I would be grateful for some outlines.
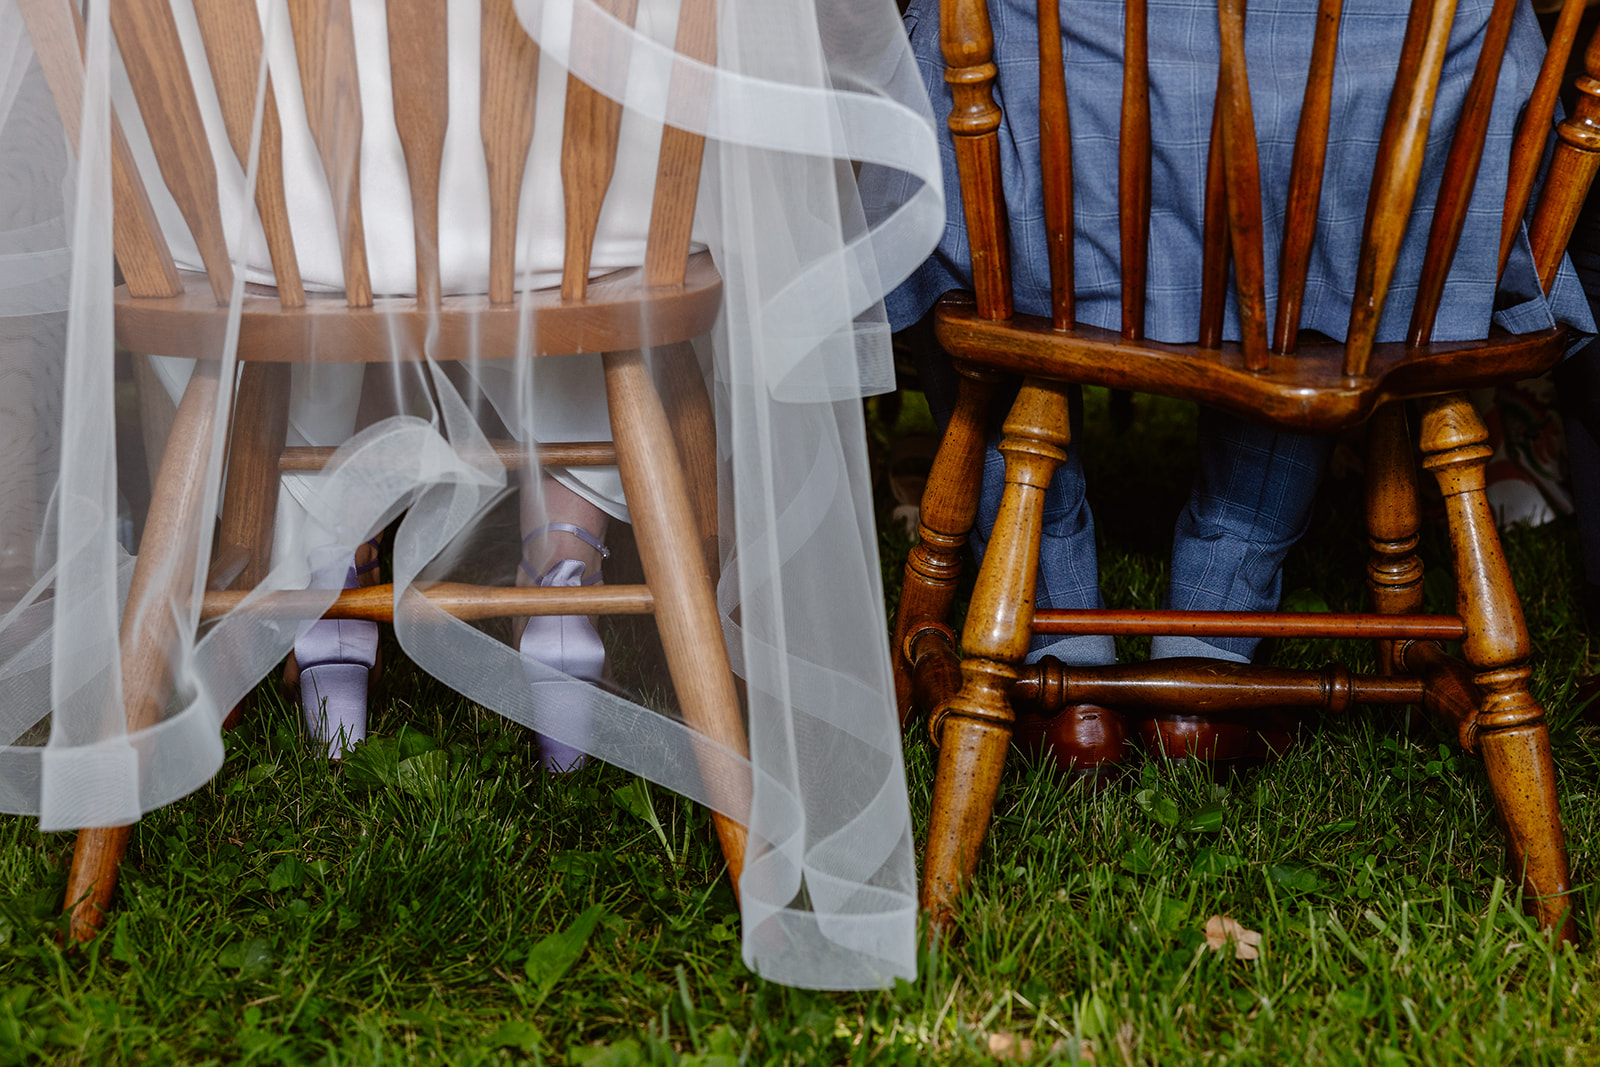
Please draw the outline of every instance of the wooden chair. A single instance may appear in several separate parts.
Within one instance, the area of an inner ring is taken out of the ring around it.
[[[893,643],[902,722],[920,707],[940,748],[922,890],[924,907],[942,924],[976,865],[1014,726],[1012,699],[1023,696],[1048,710],[1087,703],[1157,714],[1187,713],[1197,706],[1242,713],[1291,706],[1341,711],[1352,702],[1425,706],[1456,728],[1462,746],[1483,756],[1518,870],[1541,923],[1571,938],[1568,874],[1547,725],[1530,689],[1529,639],[1484,491],[1485,431],[1462,389],[1539,374],[1560,358],[1568,339],[1563,329],[1463,343],[1431,343],[1433,319],[1470,195],[1514,5],[1497,2],[1437,203],[1415,315],[1406,343],[1374,344],[1374,335],[1415,191],[1454,3],[1415,2],[1378,155],[1348,341],[1296,335],[1320,188],[1339,3],[1323,3],[1292,170],[1276,330],[1269,342],[1263,295],[1260,196],[1244,60],[1242,0],[1219,0],[1222,56],[1207,187],[1201,321],[1196,345],[1156,344],[1140,337],[1150,194],[1149,110],[1124,106],[1119,169],[1124,330],[1120,334],[1075,323],[1073,311],[1071,179],[1059,13],[1056,3],[1039,4],[1041,137],[1054,315],[1049,319],[1014,313],[999,166],[993,37],[985,0],[946,0],[941,15],[942,48],[955,103],[951,116],[976,292],[947,295],[936,309],[936,334],[964,377],[923,501],[919,542],[909,558]],[[1043,495],[1070,439],[1065,391],[1072,381],[1187,398],[1287,430],[1329,433],[1367,422],[1368,575],[1374,612],[1352,615],[1033,610]],[[1285,670],[1194,659],[1094,668],[1023,664],[1033,634],[1374,637],[1381,674]],[[1600,158],[1600,44],[1590,44],[1576,114],[1565,122],[1530,229],[1535,261],[1547,291]],[[1005,493],[960,640],[946,627],[964,546],[975,519],[989,400],[1002,375],[1026,376],[1003,426]],[[1567,3],[1514,149],[1500,256],[1501,269],[1525,213],[1582,2]],[[1418,401],[1423,462],[1445,496],[1458,592],[1456,615],[1423,616],[1416,474],[1403,401]],[[1243,342],[1220,341],[1230,248],[1237,284]],[[1128,54],[1144,56],[1145,0],[1127,0]],[[1124,101],[1148,100],[1148,68],[1138,57],[1125,64]],[[1461,640],[1465,663],[1443,654],[1444,640]]]
[[[437,352],[515,352],[521,316],[531,308],[537,355],[593,352],[603,362],[614,441],[540,447],[540,463],[619,466],[647,584],[585,588],[496,588],[444,583],[425,592],[436,605],[463,619],[576,613],[655,614],[684,717],[691,726],[739,753],[748,748],[710,576],[717,567],[714,420],[696,361],[683,342],[709,331],[718,312],[722,285],[707,253],[689,254],[703,139],[670,126],[664,131],[644,266],[589,283],[590,254],[616,158],[621,106],[569,77],[561,163],[566,211],[566,254],[560,290],[515,293],[513,258],[519,196],[533,131],[538,49],[517,21],[510,0],[483,0],[482,135],[490,178],[490,283],[487,295],[442,297],[437,250],[440,167],[447,121],[445,0],[410,0],[387,11],[395,111],[412,193],[417,253],[417,297],[374,298],[368,279],[357,168],[362,125],[349,0],[289,0],[289,9],[305,99],[341,101],[335,115],[307,114],[336,205],[345,283],[343,295],[304,292],[284,198],[279,117],[268,85],[255,196],[278,284],[276,291],[244,297],[228,482],[215,558],[244,561],[233,587],[205,593],[203,615],[213,618],[238,604],[267,571],[280,472],[320,470],[333,449],[285,448],[290,363],[303,358],[315,333],[323,358],[379,363],[391,359],[393,329],[409,333],[419,354],[426,331],[437,328]],[[199,505],[211,440],[232,274],[219,213],[215,169],[167,0],[113,0],[110,17],[167,183],[203,255],[204,275],[177,271],[119,131],[114,143],[115,249],[126,283],[116,291],[116,337],[129,351],[191,357],[200,361],[179,407],[156,481],[129,603],[154,593],[175,602],[187,595],[181,545],[167,534],[188,527]],[[254,0],[197,0],[196,11],[232,148],[243,163],[250,146],[262,37]],[[158,722],[168,688],[168,651],[178,636],[170,613],[154,612],[121,628],[123,683],[129,732]],[[75,133],[82,91],[81,24],[69,0],[22,0],[21,7],[69,133]],[[81,831],[66,892],[74,937],[88,939],[102,923],[130,831],[122,827]],[[713,0],[685,0],[678,28],[677,50],[704,61],[716,55]],[[328,617],[391,619],[394,589],[379,585],[342,593]],[[735,886],[744,862],[745,827],[717,814],[716,828]],[[662,397],[639,350],[646,346],[671,363]],[[524,447],[509,441],[496,448],[509,467],[524,463]],[[635,0],[611,0],[611,13],[631,25]]]

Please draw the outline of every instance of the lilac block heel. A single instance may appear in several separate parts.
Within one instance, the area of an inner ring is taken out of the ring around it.
[[[594,694],[593,684],[602,678],[606,651],[592,622],[587,615],[531,616],[520,640],[519,651],[525,662],[525,673],[543,710],[561,724],[563,735],[580,742],[588,738]],[[523,569],[542,587],[569,587],[593,585],[602,580],[599,572],[587,577],[583,561],[562,558],[538,575],[523,561]],[[582,749],[536,733],[541,768],[550,773],[564,773],[580,769],[588,760]],[[611,553],[594,535],[573,524],[553,523],[529,533],[523,544],[552,529],[570,533],[596,549],[604,561]],[[552,680],[534,664],[549,666],[578,681]]]
[[[293,650],[300,668],[299,682],[302,712],[312,741],[324,746],[328,759],[339,760],[366,737],[368,678],[377,658],[378,626],[368,621],[323,619],[300,625]],[[324,546],[309,553],[311,576],[309,589],[356,589],[360,571],[354,563],[354,550],[340,546]]]

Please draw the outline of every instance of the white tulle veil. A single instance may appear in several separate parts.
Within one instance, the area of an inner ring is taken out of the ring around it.
[[[747,824],[751,846],[741,884],[746,964],[772,980],[821,988],[871,987],[914,973],[916,911],[911,833],[891,683],[860,397],[894,385],[881,297],[929,253],[944,221],[931,114],[890,0],[720,0],[715,65],[675,54],[671,33],[619,21],[591,0],[517,0],[517,18],[541,47],[543,65],[567,70],[625,106],[627,121],[657,130],[663,121],[708,137],[694,237],[709,248],[724,286],[721,313],[711,334],[696,343],[712,382],[721,465],[722,567],[718,596],[730,655],[747,691],[750,758],[715,747],[678,721],[617,696],[603,696],[584,749]],[[503,633],[448,616],[419,592],[438,580],[482,580],[495,544],[509,585],[519,531],[500,505],[518,484],[488,445],[501,432],[529,445],[542,438],[539,394],[557,375],[523,352],[440,351],[432,334],[417,354],[397,329],[386,411],[355,423],[326,470],[293,486],[303,541],[221,619],[202,621],[201,602],[212,568],[243,297],[266,261],[251,201],[262,109],[245,169],[211,130],[235,278],[225,340],[212,363],[219,378],[201,506],[183,530],[187,593],[175,601],[127,602],[149,463],[127,454],[130,441],[150,440],[153,382],[184,383],[190,366],[160,368],[134,391],[115,339],[111,153],[113,113],[146,153],[103,2],[87,5],[81,115],[64,124],[23,17],[26,0],[0,0],[0,746],[0,811],[37,817],[43,830],[125,824],[204,785],[222,764],[222,717],[290,651],[299,622],[333,601],[334,591],[304,591],[307,549],[358,543],[394,521],[395,632],[406,657],[468,698],[560,740],[563,728]],[[124,612],[173,614],[180,635],[167,656],[172,696],[155,725],[129,732],[123,707],[118,629]],[[924,184],[899,210],[869,227],[855,198],[854,167],[867,164],[908,171]],[[296,384],[311,399],[339,394],[342,370],[313,351]],[[283,0],[262,0],[267,55],[259,86],[286,18]],[[187,236],[158,201],[157,213],[180,261]],[[288,112],[283,76],[272,67],[279,109]],[[476,85],[451,73],[452,98]],[[530,268],[518,284],[547,284]]]

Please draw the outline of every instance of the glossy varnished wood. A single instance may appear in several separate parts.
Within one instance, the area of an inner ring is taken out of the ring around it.
[[[1447,277],[1457,249],[1476,182],[1502,61],[1518,0],[1495,0],[1485,32],[1474,74],[1462,106],[1462,118],[1456,128],[1446,160],[1433,215],[1407,339],[1412,346],[1429,343]]]
[[[1420,175],[1436,93],[1456,5],[1455,0],[1419,0],[1413,6],[1402,48],[1402,54],[1376,159],[1348,329],[1344,372],[1353,378],[1366,374],[1383,308],[1386,301]]]
[[[1059,5],[1049,2],[1037,4],[1040,82],[1039,132],[1041,156],[1043,207],[1051,288],[1052,323],[1058,330],[1068,330],[1075,324],[1073,182],[1070,131]]]
[[[535,461],[542,466],[610,466],[616,464],[616,449],[612,442],[578,442],[541,444],[530,447],[528,443],[511,440],[489,442],[493,459],[512,471],[528,466],[530,450]],[[279,454],[277,469],[284,473],[309,473],[323,471],[337,451],[333,446],[294,446],[283,448]],[[466,451],[467,462],[477,465],[478,457]]]
[[[996,386],[996,376],[969,365],[963,365],[956,406],[937,451],[919,512],[919,536],[907,559],[891,649],[895,675],[898,714],[903,728],[913,715],[911,658],[906,639],[926,622],[947,623],[958,585],[964,549],[977,516],[982,463],[987,438],[986,417]],[[934,705],[922,704],[929,711]]]
[[[1367,574],[1369,592],[1375,611],[1391,618],[1410,616],[1421,610],[1423,599],[1423,566],[1418,550],[1421,522],[1413,444],[1407,428],[1403,403],[1393,402],[1380,407],[1368,423],[1365,480],[1365,515],[1370,551]],[[1396,645],[1389,634],[1377,639],[1376,648],[1380,670],[1394,671]],[[1457,640],[1460,636],[1428,635],[1437,640]]]
[[[1522,871],[1539,921],[1568,941],[1576,935],[1568,896],[1571,886],[1556,793],[1556,777],[1543,710],[1531,693],[1530,640],[1485,491],[1485,466],[1491,453],[1483,424],[1463,394],[1452,394],[1423,401],[1421,436],[1424,468],[1434,475],[1445,500],[1454,558],[1458,611],[1466,625],[1462,653],[1475,672],[1472,681],[1483,697],[1474,723],[1462,732],[1482,755],[1507,833],[1513,869]]]
[[[1549,291],[1584,201],[1584,193],[1590,186],[1600,165],[1600,31],[1590,41],[1584,56],[1585,75],[1577,80],[1578,93],[1574,113],[1557,126],[1558,141],[1530,227],[1529,238],[1541,283]]]
[[[1245,0],[1219,0],[1219,21],[1222,52],[1219,83],[1223,168],[1227,185],[1227,211],[1230,251],[1233,263],[1241,336],[1240,346],[1246,368],[1253,372],[1266,371],[1269,362],[1265,300],[1263,233],[1259,164],[1244,47]]]
[[[953,137],[963,210],[970,248],[970,260],[975,294],[980,315],[1001,321],[1012,315],[1012,298],[1006,211],[1000,171],[998,129],[1002,114],[991,93],[997,70],[993,60],[994,41],[985,0],[940,0],[941,47],[946,66],[944,77],[952,90],[953,104],[947,123]]]
[[[1124,45],[1118,171],[1122,336],[1132,341],[1144,337],[1149,244],[1152,151],[1149,91],[1148,23],[1148,0],[1126,0],[1124,7]]]
[[[1224,102],[1220,72],[1208,144],[1208,155],[1203,215],[1201,276],[1202,288],[1197,343],[1200,348],[1211,350],[1220,348],[1226,307],[1230,260],[1228,209],[1228,193],[1223,159],[1222,128]]]
[[[1328,144],[1333,78],[1343,0],[1320,0],[1310,65],[1297,128],[1282,235],[1277,312],[1271,348],[1278,353],[1292,354],[1296,349],[1311,247],[1314,237]]]
[[[1503,215],[1497,276],[1503,273],[1523,220],[1539,170],[1569,56],[1577,36],[1579,23],[1586,6],[1585,0],[1565,0],[1558,21],[1548,39],[1546,57],[1520,121],[1513,143]]]
[[[1293,707],[1341,714],[1355,704],[1418,704],[1424,697],[1424,681],[1414,676],[1357,674],[1336,663],[1317,670],[1278,668],[1200,658],[1174,658],[1143,663],[1088,667],[1068,666],[1048,655],[1022,672],[1012,691],[1013,699],[1028,702],[1047,712],[1078,704],[1090,704],[1152,714],[1214,715]]]
[[[1356,638],[1377,637],[1443,640],[1459,640],[1466,631],[1458,616],[1436,615],[1366,613],[1190,611],[1186,610],[1098,609],[1037,610],[1033,616],[1032,632],[1057,636],[1116,633],[1134,636],[1176,635],[1226,637],[1256,636],[1268,631],[1286,638]]]
[[[962,685],[957,695],[933,713],[929,730],[941,749],[934,787],[921,900],[936,928],[948,920],[955,897],[973,872],[992,811],[1014,723],[1009,694],[1029,645],[1037,577],[1036,563],[1042,531],[1044,494],[1070,443],[1068,404],[1063,383],[1026,379],[1002,427],[1000,450],[1005,459],[1005,488],[962,633]]]
[[[1201,402],[1245,417],[1307,432],[1332,432],[1355,426],[1386,400],[1538,375],[1559,360],[1568,336],[1560,329],[1512,336],[1496,329],[1486,341],[1438,343],[1415,349],[1398,342],[1373,346],[1366,375],[1352,379],[1344,374],[1345,347],[1324,338],[1303,337],[1293,358],[1272,354],[1265,372],[1249,371],[1239,344],[1228,342],[1216,349],[1151,342],[1129,343],[1111,331],[1080,325],[1070,333],[1058,333],[1046,318],[1018,315],[1004,323],[989,322],[975,314],[969,295],[947,295],[936,308],[936,332],[942,346],[961,357],[1015,373],[1056,376],[1081,383],[1136,390]]]

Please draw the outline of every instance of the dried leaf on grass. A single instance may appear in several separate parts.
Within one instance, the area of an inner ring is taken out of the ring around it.
[[[1022,1037],[1010,1032],[1002,1031],[990,1033],[987,1038],[987,1048],[990,1055],[999,1060],[1024,1061],[1032,1059],[1038,1049],[1037,1044],[1033,1039]],[[1080,1062],[1093,1063],[1093,1053],[1089,1042],[1083,1042],[1079,1054]],[[1066,1039],[1057,1039],[1048,1050],[1050,1054],[1059,1054],[1067,1048]]]
[[[1228,942],[1233,942],[1235,958],[1241,960],[1253,960],[1259,958],[1259,947],[1263,936],[1259,932],[1247,929],[1230,917],[1214,914],[1207,922],[1204,931],[1208,946],[1214,951],[1221,951]]]

